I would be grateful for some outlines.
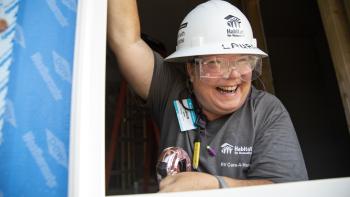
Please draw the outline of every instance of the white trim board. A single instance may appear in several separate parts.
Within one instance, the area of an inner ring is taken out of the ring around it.
[[[78,2],[74,58],[72,96],[71,116],[70,137],[69,166],[68,197],[94,197],[105,196],[105,93],[105,69],[106,47],[107,4],[107,0],[89,1],[82,0]]]
[[[175,197],[182,196],[180,197],[207,196],[221,196],[226,197],[233,196],[256,197],[262,196],[273,197],[308,197],[312,196],[323,197],[350,197],[350,177],[345,178],[327,179],[309,181],[295,182],[266,185],[254,186],[235,188],[226,189],[206,190],[186,192],[160,193],[145,194],[131,195],[123,195],[123,197],[146,197],[150,196],[161,197]],[[115,196],[108,196],[111,197],[117,197]]]

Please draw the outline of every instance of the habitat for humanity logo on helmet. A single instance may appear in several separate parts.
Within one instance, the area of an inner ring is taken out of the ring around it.
[[[232,15],[229,15],[224,18],[225,20],[226,18],[228,27],[227,32],[227,36],[230,37],[241,37],[245,35],[243,35],[244,33],[242,29],[241,31],[241,25],[240,27],[241,21],[242,20],[237,17]]]
[[[253,147],[251,146],[238,146],[236,145],[234,146],[228,143],[225,143],[221,145],[221,153],[226,154],[244,155],[251,155]]]

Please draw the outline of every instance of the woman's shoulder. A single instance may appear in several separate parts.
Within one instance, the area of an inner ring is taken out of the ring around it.
[[[250,95],[250,99],[251,105],[255,110],[264,110],[262,111],[278,110],[285,111],[285,108],[280,99],[278,98],[274,95],[268,92],[263,90],[259,90],[252,86],[252,90]]]

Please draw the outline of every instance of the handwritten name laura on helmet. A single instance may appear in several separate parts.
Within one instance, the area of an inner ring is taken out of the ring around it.
[[[238,48],[247,49],[256,48],[254,45],[250,44],[243,44],[231,43],[229,44],[222,44],[222,48],[225,49],[229,49]]]

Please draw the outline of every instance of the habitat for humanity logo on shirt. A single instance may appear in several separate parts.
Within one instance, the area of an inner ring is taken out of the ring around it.
[[[243,154],[247,155],[251,155],[252,153],[252,146],[242,146],[232,145],[228,143],[225,143],[221,145],[221,153],[224,154],[230,154],[243,155]]]

